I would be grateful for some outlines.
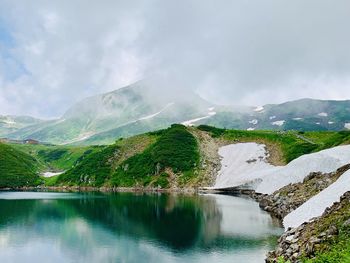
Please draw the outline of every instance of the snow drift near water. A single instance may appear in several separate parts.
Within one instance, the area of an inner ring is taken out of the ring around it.
[[[220,148],[219,153],[222,157],[221,164],[222,166],[216,181],[214,188],[222,188],[240,186],[242,185],[249,186],[257,192],[271,194],[277,190],[289,184],[302,182],[304,178],[312,172],[318,172],[327,173],[332,172],[345,165],[350,163],[350,145],[340,146],[325,150],[315,153],[304,155],[294,160],[287,165],[278,167],[267,163],[267,154],[264,145],[253,143],[241,143],[224,146]],[[303,223],[321,215],[327,207],[329,207],[341,197],[346,191],[350,191],[350,170],[341,176],[338,180],[285,217],[283,222],[286,229],[289,227],[296,227]]]
[[[221,169],[218,174],[214,188],[221,188],[237,186],[253,181],[260,178],[263,174],[277,169],[279,168],[269,164],[266,160],[268,156],[265,149],[265,145],[253,143],[239,143],[237,144],[233,144],[221,147],[220,148],[218,154],[222,157],[221,164]]]
[[[288,214],[284,219],[283,224],[286,229],[289,227],[296,227],[300,225],[305,222],[307,222],[311,219],[322,215],[326,208],[332,206],[333,203],[339,201],[341,196],[346,192],[350,190],[350,171],[346,171],[338,180],[322,191],[318,194],[311,198],[302,205],[295,210]]]
[[[332,172],[344,165],[350,162],[350,145],[340,146],[325,150],[315,153],[304,155],[294,160],[285,166],[274,166],[266,162],[267,154],[264,145],[253,143],[239,143],[221,147],[219,150],[219,155],[222,156],[221,164],[222,166],[217,178],[214,188],[218,188],[233,187],[248,184],[259,193],[270,194],[279,189],[289,184],[294,183],[302,182],[305,177],[312,172],[320,172],[327,173]]]
[[[274,172],[267,174],[262,178],[262,182],[257,186],[256,191],[263,193],[270,194],[279,189],[289,184],[294,183],[302,182],[304,178],[312,172],[316,172],[329,173],[334,171],[346,164],[350,163],[350,145],[345,145],[332,148],[318,152],[310,154],[304,155],[294,160],[287,165],[279,169]]]

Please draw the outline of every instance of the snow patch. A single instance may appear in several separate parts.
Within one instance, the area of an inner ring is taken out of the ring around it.
[[[168,108],[169,107],[173,105],[174,104],[173,102],[168,104],[164,107],[164,108],[157,112],[153,114],[149,115],[148,115],[144,117],[139,118],[137,121],[150,119],[158,115]]]
[[[297,117],[295,118],[292,119],[294,120],[302,120],[304,118]]]
[[[257,112],[261,112],[265,109],[264,108],[263,106],[259,106],[255,108],[254,111]]]
[[[316,122],[317,125],[320,125],[320,122]]]
[[[250,127],[246,129],[248,130],[246,131],[252,131],[256,129],[252,127]]]
[[[319,115],[317,116],[326,117],[328,116],[328,113],[324,112],[322,112],[317,114]]]
[[[276,118],[276,116],[270,116],[269,119],[272,120]]]
[[[238,143],[225,146],[219,148],[219,154],[222,158],[221,163],[221,168],[215,182],[214,188],[221,188],[237,186],[255,181],[268,172],[278,169],[278,168],[268,163],[267,158],[268,156],[266,152],[265,145],[254,143]]]
[[[249,123],[254,125],[258,124],[258,120],[256,119],[252,119],[254,120],[250,120]]]
[[[59,175],[65,172],[65,171],[61,172],[54,172],[56,173],[52,172],[45,172],[42,174],[41,175],[45,177],[50,177],[54,176]]]
[[[345,123],[344,128],[349,129],[350,129],[350,123]]]
[[[334,124],[334,122],[330,121],[329,120],[328,124]]]
[[[261,183],[256,187],[256,191],[262,193],[270,194],[279,189],[291,183],[295,183],[302,182],[304,178],[312,172],[316,172],[329,173],[334,171],[344,165],[350,162],[350,145],[345,145],[328,149],[318,152],[304,155],[292,161],[287,165],[279,169],[275,172],[267,174],[261,177]]]
[[[350,190],[350,171],[346,171],[338,180],[322,191],[316,195],[311,198],[302,205],[293,211],[284,218],[283,223],[286,230],[289,227],[296,227],[300,225],[304,222],[309,222],[312,218],[317,217],[322,215],[326,208],[331,206],[335,202],[339,201],[341,196],[346,192]]]
[[[273,125],[280,126],[284,125],[285,121],[286,120],[281,120],[277,121],[270,123]]]
[[[182,122],[181,124],[187,126],[193,126],[195,122],[197,122],[201,120],[209,118],[217,114],[216,113],[214,110],[215,109],[214,107],[210,107],[209,109],[208,107],[208,111],[209,111],[207,115],[205,116],[193,119]]]
[[[350,162],[350,145],[339,146],[314,153],[304,155],[292,161],[287,166],[273,166],[267,162],[268,155],[266,152],[265,145],[253,143],[237,143],[219,148],[219,154],[222,158],[221,163],[221,169],[218,174],[216,182],[214,187],[219,188],[233,187],[243,185],[248,185],[257,192],[266,194],[270,194],[279,189],[291,183],[295,183],[302,182],[304,178],[312,172],[330,173]]]
[[[5,119],[3,119],[2,122],[7,123],[5,124],[12,125],[17,123],[13,120],[9,118]]]

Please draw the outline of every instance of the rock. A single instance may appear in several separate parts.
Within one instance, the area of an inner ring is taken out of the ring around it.
[[[326,231],[327,235],[332,236],[336,235],[338,234],[338,230],[336,226],[335,225],[331,225],[329,229]]]
[[[321,243],[322,240],[320,238],[316,237],[311,237],[309,241],[311,244],[317,244]]]
[[[343,225],[345,227],[349,227],[350,225],[350,218],[344,222]]]
[[[298,251],[299,249],[299,245],[295,243],[291,245],[290,244],[290,249],[294,252]]]

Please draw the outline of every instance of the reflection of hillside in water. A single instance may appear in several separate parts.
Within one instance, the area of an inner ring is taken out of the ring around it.
[[[117,258],[137,257],[144,254],[153,258],[159,249],[180,253],[187,251],[208,251],[217,249],[222,250],[246,247],[248,243],[252,248],[260,246],[269,240],[272,231],[265,230],[256,236],[244,234],[245,229],[239,221],[239,211],[230,211],[235,206],[229,206],[230,200],[234,202],[234,197],[225,197],[222,201],[222,196],[196,196],[141,194],[120,193],[104,195],[98,194],[83,194],[78,198],[69,199],[35,200],[0,200],[0,254],[2,249],[9,251],[18,245],[31,247],[38,242],[47,242],[70,258],[86,256],[87,262],[92,262],[94,258],[98,256],[110,260]],[[249,223],[259,222],[258,227],[272,227],[265,213],[263,218],[252,214],[257,212],[248,206],[252,213],[245,215],[242,219]],[[244,202],[239,205],[239,200],[245,200],[238,197],[236,209],[241,209],[238,205],[245,206]],[[50,253],[41,250],[37,253]],[[234,229],[237,224],[239,231]]]

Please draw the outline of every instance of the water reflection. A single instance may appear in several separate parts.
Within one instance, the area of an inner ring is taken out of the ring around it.
[[[92,193],[74,194],[40,193],[10,193],[0,193],[0,252],[1,262],[44,262],[81,262],[206,262],[216,260],[232,262],[263,262],[264,254],[274,245],[274,238],[281,230],[265,212],[261,211],[255,202],[238,197],[214,195],[196,196],[121,193],[115,194],[102,194]]]

